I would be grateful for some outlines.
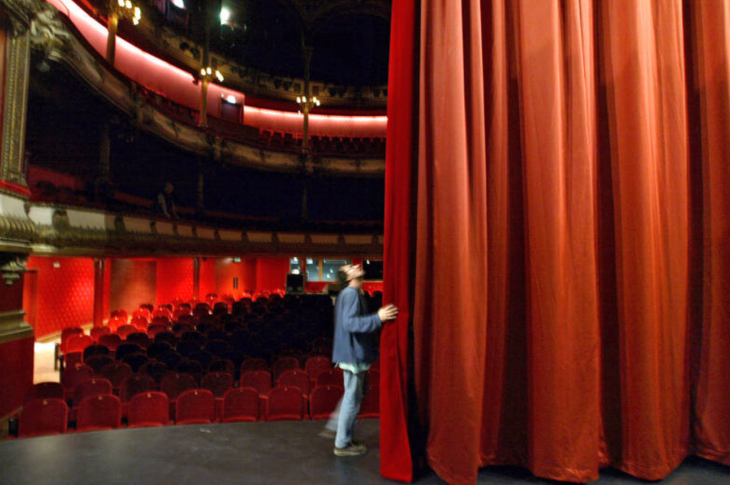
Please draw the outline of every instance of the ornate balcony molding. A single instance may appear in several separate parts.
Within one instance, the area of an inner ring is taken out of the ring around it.
[[[44,13],[43,21],[35,20],[39,38],[34,45],[43,46],[36,51],[48,60],[64,65],[94,91],[132,119],[138,129],[150,132],[184,149],[221,162],[263,170],[273,171],[320,172],[332,174],[367,176],[384,176],[385,159],[354,159],[343,157],[316,157],[310,160],[304,160],[297,154],[262,149],[231,138],[222,137],[217,134],[171,117],[138,93],[136,84],[112,70],[107,65],[86,43],[70,22],[56,12]],[[47,8],[56,9],[48,4],[42,4]]]
[[[380,257],[383,251],[382,235],[342,234],[317,234],[225,229],[179,221],[161,220],[136,216],[131,216],[84,208],[38,204],[30,204],[28,210],[33,229],[29,244],[33,254],[46,255],[123,256],[203,255],[214,256],[296,254],[332,256],[347,256]],[[0,222],[0,241],[7,236]],[[7,217],[0,213],[0,221]]]

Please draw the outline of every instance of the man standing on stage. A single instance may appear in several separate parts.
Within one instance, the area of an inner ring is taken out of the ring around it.
[[[367,450],[366,446],[353,441],[354,426],[363,397],[363,384],[366,372],[375,358],[371,335],[385,323],[394,320],[399,312],[393,304],[380,308],[376,313],[368,314],[367,305],[364,299],[362,289],[364,273],[360,264],[341,268],[347,276],[347,287],[339,293],[335,307],[335,327],[333,353],[333,362],[343,370],[345,392],[340,406],[334,452],[335,456],[355,456],[365,454]]]

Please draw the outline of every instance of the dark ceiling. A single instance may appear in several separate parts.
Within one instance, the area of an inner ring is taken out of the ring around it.
[[[222,7],[230,12],[229,24],[220,26],[220,35],[212,35],[211,42],[212,49],[239,63],[279,76],[304,77],[304,43],[312,47],[311,79],[331,84],[357,86],[387,85],[391,0],[222,0],[188,0],[184,3],[190,12],[194,9],[194,2],[206,1],[216,12]]]

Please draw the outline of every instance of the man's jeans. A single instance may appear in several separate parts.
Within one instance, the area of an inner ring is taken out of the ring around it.
[[[337,423],[337,435],[335,441],[335,446],[339,448],[343,448],[349,445],[353,438],[355,422],[358,414],[363,397],[363,386],[366,372],[362,372],[355,374],[347,370],[343,370],[344,384],[344,395],[330,419],[326,427],[333,430],[335,422]]]

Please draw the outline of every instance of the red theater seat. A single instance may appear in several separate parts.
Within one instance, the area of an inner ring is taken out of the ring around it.
[[[223,401],[222,417],[221,421],[226,423],[235,422],[247,422],[258,421],[260,414],[260,406],[261,400],[257,389],[242,387],[228,390],[225,395]]]
[[[176,412],[176,424],[180,425],[191,424],[207,424],[212,423],[215,419],[215,397],[212,392],[206,389],[191,389],[180,394],[177,399]]]
[[[363,399],[360,410],[359,417],[362,418],[379,418],[380,391],[380,387],[371,387],[366,393]]]
[[[241,374],[242,374],[248,371],[261,370],[268,370],[268,365],[265,359],[259,358],[251,358],[244,360],[241,366],[240,370]]]
[[[107,394],[108,395],[112,394],[112,385],[110,381],[103,378],[95,377],[78,384],[75,389],[73,400],[73,407],[77,408],[83,400],[88,397]]]
[[[310,393],[310,382],[309,375],[302,370],[292,369],[283,372],[277,381],[277,385],[280,386],[294,387],[299,388],[302,393],[306,398]]]
[[[120,336],[115,334],[107,334],[100,336],[98,341],[99,345],[103,345],[107,347],[111,352],[115,352],[118,347],[123,342]]]
[[[256,389],[262,398],[268,395],[272,388],[272,381],[271,374],[267,371],[257,370],[255,371],[247,371],[242,374],[240,382],[240,387],[250,387]]]
[[[163,376],[160,386],[160,390],[168,397],[169,405],[169,414],[172,420],[175,418],[176,412],[176,406],[179,395],[188,390],[197,388],[198,386],[196,380],[192,375],[180,373],[172,373]]]
[[[87,431],[106,430],[119,428],[121,424],[121,402],[118,397],[111,395],[97,395],[88,397],[81,402],[78,410],[76,427],[77,431]]]
[[[62,371],[61,378],[61,382],[64,388],[66,398],[70,399],[74,394],[75,389],[78,384],[90,379],[94,376],[94,372],[92,368],[83,364],[78,364],[66,368]]]
[[[110,328],[112,332],[116,332],[119,327],[128,324],[128,322],[126,318],[116,317],[114,317],[109,320],[107,324],[109,328]]]
[[[104,335],[107,335],[111,333],[111,329],[107,326],[104,326],[100,327],[95,327],[91,329],[90,334],[90,335],[94,341],[94,342],[98,343],[100,337]]]
[[[223,399],[227,391],[233,387],[233,377],[232,373],[226,372],[210,372],[202,378],[201,388],[211,391],[215,397],[216,405],[216,418],[220,419],[222,413]]]
[[[100,375],[104,367],[110,364],[114,364],[114,359],[107,355],[95,355],[85,359],[84,363],[93,369],[95,375]]]
[[[127,324],[123,325],[122,325],[117,328],[116,332],[122,339],[126,339],[129,335],[138,331],[137,327],[133,325]]]
[[[54,382],[42,382],[34,385],[27,391],[24,397],[24,402],[27,402],[38,399],[64,399],[64,388],[60,383]]]
[[[285,371],[299,368],[299,362],[297,358],[293,357],[281,357],[274,363],[273,367],[273,371],[275,379],[278,379],[281,374]]]
[[[304,415],[303,410],[301,391],[297,388],[289,387],[276,387],[269,392],[266,402],[266,421],[289,420],[302,420]]]
[[[83,352],[85,348],[94,344],[93,338],[88,335],[79,334],[69,337],[66,345],[65,354],[77,352]]]
[[[65,433],[67,429],[68,413],[68,408],[65,402],[61,399],[37,399],[24,404],[19,424],[19,438],[46,435],[60,434]]]
[[[133,397],[129,404],[128,417],[128,423],[130,428],[143,427],[166,426],[169,421],[169,403],[166,395],[162,392],[148,391],[137,395]]]
[[[335,386],[339,387],[344,388],[344,382],[343,373],[341,369],[337,368],[333,368],[326,371],[321,372],[318,376],[316,382],[316,386]]]
[[[310,396],[310,413],[312,419],[328,419],[335,409],[344,392],[342,387],[328,385],[315,387]]]
[[[127,417],[129,404],[134,397],[139,394],[150,391],[154,391],[156,388],[156,382],[150,376],[140,375],[133,375],[123,379],[120,385],[119,396],[122,403],[122,415]]]
[[[128,364],[120,362],[113,362],[108,364],[101,369],[100,376],[110,381],[114,391],[118,394],[121,385],[124,379],[133,375],[133,370]]]

